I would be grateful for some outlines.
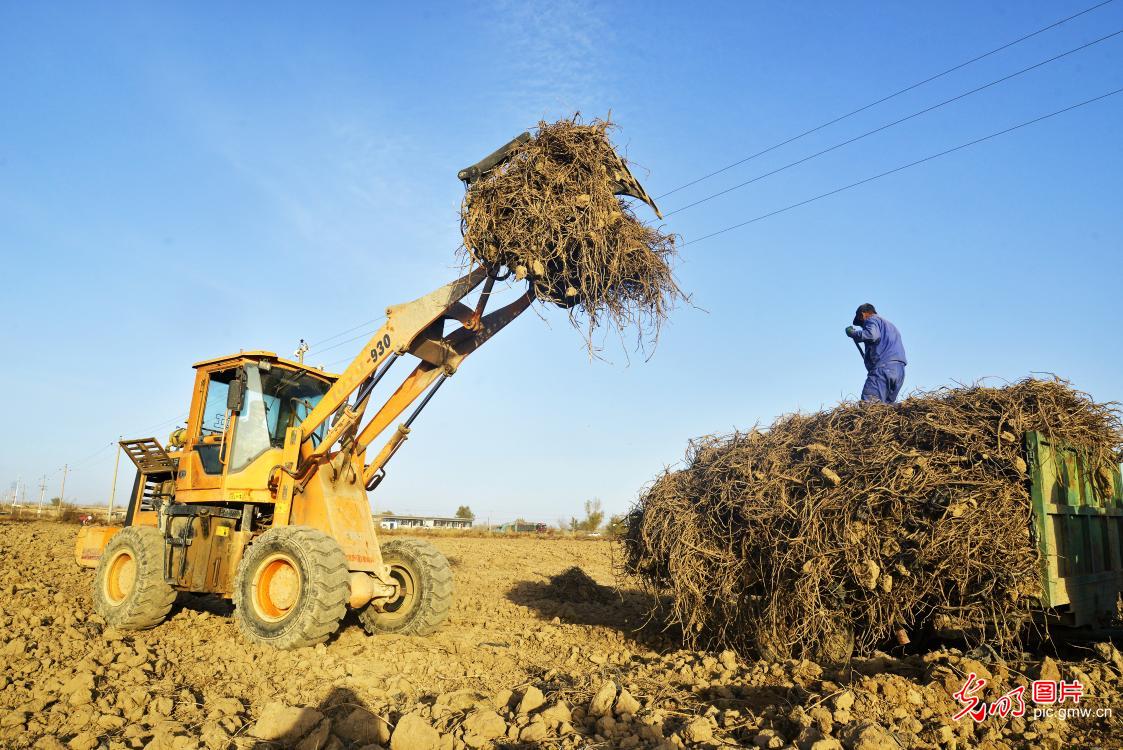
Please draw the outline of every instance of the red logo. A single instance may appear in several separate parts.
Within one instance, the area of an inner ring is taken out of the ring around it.
[[[957,721],[969,714],[974,721],[979,722],[988,714],[987,704],[975,694],[983,689],[987,681],[979,677],[972,671],[968,677],[967,682],[952,696],[964,706],[961,710],[952,717]]]
[[[965,683],[953,696],[963,707],[952,717],[957,721],[969,715],[975,722],[979,722],[988,716],[1011,717],[1020,717],[1026,715],[1026,703],[1024,699],[1025,686],[1016,687],[988,705],[979,695],[988,682],[971,672]],[[1078,681],[1069,682],[1046,680],[1035,680],[1030,685],[1030,699],[1034,704],[1043,705],[1062,704],[1070,700],[1077,705],[1083,696],[1083,685]]]

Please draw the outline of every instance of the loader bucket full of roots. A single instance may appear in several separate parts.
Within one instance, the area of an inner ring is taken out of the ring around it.
[[[620,332],[633,328],[640,345],[654,341],[674,302],[683,296],[672,275],[671,264],[675,255],[675,237],[643,223],[618,195],[633,195],[655,207],[608,139],[611,123],[597,120],[585,125],[576,118],[549,124],[542,121],[533,137],[515,144],[503,163],[470,183],[461,210],[464,250],[472,261],[528,281],[537,299],[568,308],[571,322],[583,332],[591,348],[594,331],[604,323]]]
[[[1015,647],[1040,593],[1039,557],[1031,533],[1031,498],[1024,433],[1035,430],[1078,451],[1094,482],[1107,482],[1120,457],[1120,418],[1114,404],[1099,404],[1060,381],[1028,380],[1004,387],[960,387],[916,395],[898,405],[848,404],[814,414],[784,416],[769,428],[693,440],[682,470],[665,472],[644,491],[627,519],[625,567],[661,600],[691,646],[722,646],[769,657],[804,656],[830,662],[943,630],[1006,648]]]

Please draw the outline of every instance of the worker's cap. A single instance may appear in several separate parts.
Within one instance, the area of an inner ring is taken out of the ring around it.
[[[866,313],[876,314],[876,308],[870,303],[864,303],[858,307],[854,315],[853,324],[856,326],[862,326],[862,315]]]

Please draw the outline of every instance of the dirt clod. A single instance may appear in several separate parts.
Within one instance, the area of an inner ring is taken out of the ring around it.
[[[392,732],[390,750],[440,750],[441,744],[441,735],[418,713],[410,713],[400,718]]]
[[[525,691],[519,703],[517,710],[519,714],[528,714],[542,706],[545,702],[545,698],[541,690],[534,686],[530,686]]]
[[[588,708],[588,715],[595,717],[601,717],[609,714],[616,698],[617,690],[616,684],[612,681],[605,681],[597,691],[590,702]]]
[[[624,714],[631,715],[635,715],[641,707],[639,702],[629,693],[627,689],[622,689],[615,705],[615,713],[618,715]]]
[[[313,709],[291,706],[278,702],[270,702],[264,706],[255,723],[249,732],[250,736],[265,740],[272,740],[284,742],[293,742],[302,738],[323,719],[323,714]]]
[[[351,743],[364,744],[385,744],[389,742],[391,734],[390,728],[387,722],[367,709],[359,707],[352,710],[341,720],[335,723],[334,732],[343,739]]]
[[[481,709],[474,712],[467,717],[463,724],[465,743],[474,748],[481,747],[491,740],[504,736],[508,727],[503,719],[494,711],[487,709]]]

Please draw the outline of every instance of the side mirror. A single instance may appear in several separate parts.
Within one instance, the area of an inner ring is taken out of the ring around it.
[[[227,400],[226,406],[227,410],[236,414],[240,413],[244,401],[246,389],[246,376],[244,370],[239,372],[238,376],[230,382],[228,389]]]

